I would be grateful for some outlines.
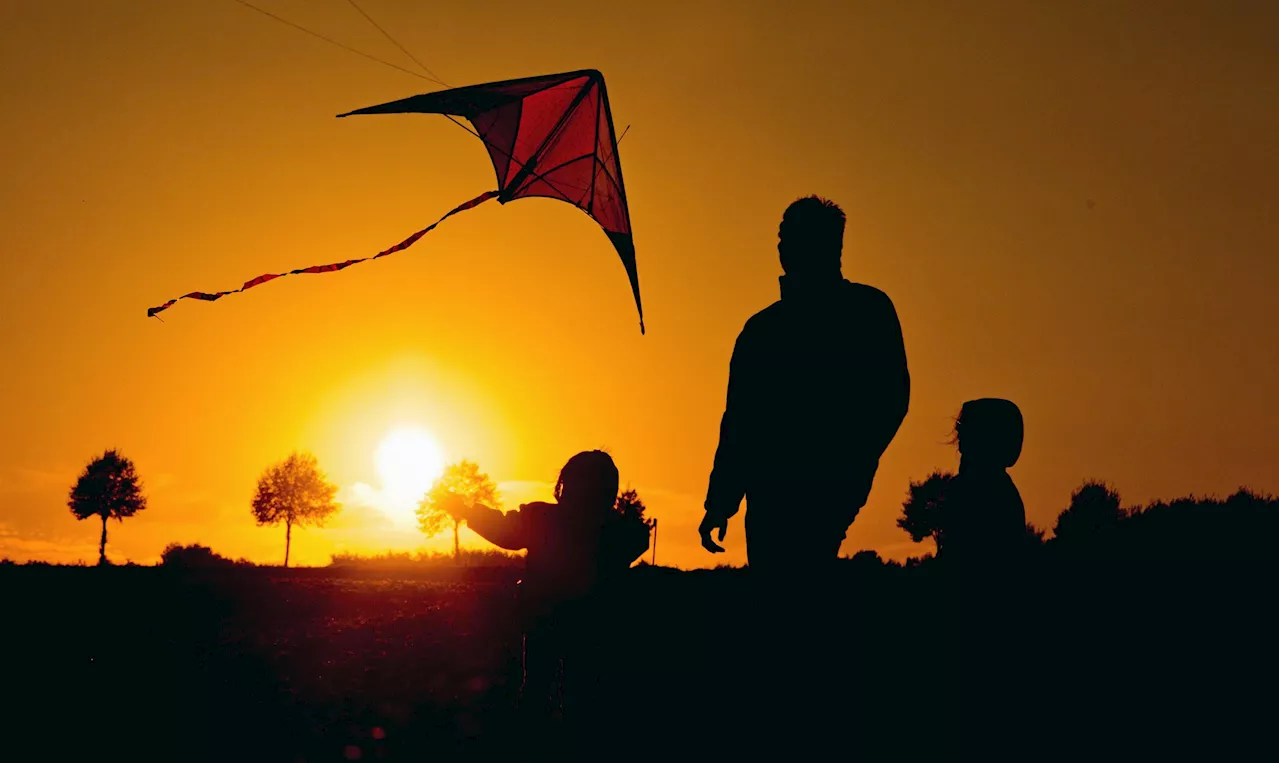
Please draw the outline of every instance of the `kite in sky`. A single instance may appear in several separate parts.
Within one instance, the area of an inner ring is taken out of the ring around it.
[[[640,320],[641,333],[644,327],[636,260],[614,128],[602,74],[592,69],[468,86],[424,94],[339,115],[407,113],[430,113],[466,119],[486,146],[496,173],[499,190],[489,191],[454,208],[436,222],[390,248],[369,257],[257,276],[235,290],[211,293],[192,292],[147,310],[150,318],[182,299],[215,300],[286,275],[332,272],[406,249],[445,219],[495,197],[502,203],[525,197],[547,197],[565,201],[584,211],[604,229],[626,269]]]

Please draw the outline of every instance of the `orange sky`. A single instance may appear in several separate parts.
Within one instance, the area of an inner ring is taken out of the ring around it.
[[[606,445],[661,522],[659,562],[692,566],[745,560],[740,514],[731,526],[728,555],[702,553],[694,531],[716,441],[732,344],[745,319],[777,298],[776,224],[793,198],[816,191],[846,209],[845,275],[886,290],[901,314],[913,380],[912,407],[845,546],[899,558],[918,552],[894,523],[908,480],[957,463],[947,441],[950,418],[966,398],[1005,395],[1022,406],[1028,426],[1023,458],[1012,471],[1034,522],[1048,526],[1084,477],[1108,478],[1128,501],[1277,486],[1276,186],[1276,5],[1263,2],[756,3],[421,2],[364,0],[361,5],[443,78],[456,85],[590,67],[605,73],[618,129],[632,125],[622,150],[649,335],[640,337],[625,274],[601,229],[569,205],[544,199],[486,205],[450,220],[408,252],[333,275],[290,278],[214,304],[180,302],[159,323],[144,309],[190,290],[228,289],[259,273],[367,255],[394,243],[495,182],[481,143],[438,116],[333,118],[334,114],[432,89],[427,83],[323,44],[227,0],[19,0],[0,5],[0,258],[0,422],[0,557],[94,560],[98,529],[71,517],[64,496],[82,464],[106,447],[121,447],[146,479],[150,508],[111,530],[111,558],[153,561],[168,541],[202,542],[225,554],[277,562],[284,531],[254,527],[248,509],[256,475],[295,447],[311,449],[348,498],[357,483],[378,487],[373,451],[388,430],[413,425],[433,432],[450,458],[476,459],[515,501],[539,495],[576,450]],[[332,528],[294,533],[294,559],[324,564],[332,551],[421,547],[422,539],[352,501]],[[379,56],[412,66],[343,0],[260,0],[262,7]]]

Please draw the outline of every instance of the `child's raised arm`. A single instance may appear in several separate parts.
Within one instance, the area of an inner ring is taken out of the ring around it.
[[[523,507],[519,510],[506,513],[478,504],[468,507],[459,504],[452,514],[465,521],[470,528],[490,542],[502,548],[515,551],[527,548],[528,540],[527,522],[523,512]]]

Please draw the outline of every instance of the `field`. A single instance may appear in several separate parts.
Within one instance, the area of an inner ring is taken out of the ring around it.
[[[1276,638],[1274,563],[1256,566],[1106,571],[1083,579],[1076,571],[1042,571],[1023,580],[1017,604],[984,639],[997,652],[956,653],[958,633],[982,631],[981,614],[948,606],[929,570],[851,563],[833,585],[771,599],[740,571],[681,572],[638,567],[605,612],[603,681],[587,710],[593,735],[584,735],[565,718],[541,727],[522,724],[514,709],[520,678],[520,637],[513,598],[516,570],[470,570],[433,578],[262,568],[185,573],[159,568],[0,567],[6,614],[6,688],[13,708],[5,713],[7,759],[218,760],[441,760],[580,755],[584,759],[685,759],[710,753],[747,759],[762,756],[769,743],[798,747],[825,734],[842,750],[876,759],[934,757],[961,741],[946,731],[961,717],[989,751],[1023,759],[1088,756],[1107,759],[1201,752],[1230,760],[1274,757]],[[820,632],[805,613],[826,618]],[[952,667],[996,666],[961,674]]]

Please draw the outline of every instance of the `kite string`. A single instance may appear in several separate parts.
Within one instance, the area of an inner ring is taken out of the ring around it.
[[[388,32],[353,0],[348,0],[349,4],[358,12],[376,29],[436,82],[445,87],[452,87],[441,79]]]
[[[451,86],[438,77],[435,73],[414,55],[356,3],[355,0],[348,0],[349,4],[385,37],[399,49],[437,83],[447,88]],[[474,129],[460,121],[452,115],[445,113],[444,116],[456,125],[488,145],[488,141]]]
[[[431,81],[448,87],[437,78],[416,72],[344,44],[336,40],[311,30],[296,23],[263,9],[244,0],[232,0],[235,2],[283,24],[347,51],[424,80]]]
[[[393,37],[353,0],[347,0],[356,10],[390,41],[423,70],[425,74],[416,72],[346,45],[338,41],[309,29],[243,0],[233,0],[237,3],[276,21],[342,49],[397,70],[440,85],[444,87],[451,87]],[[449,114],[443,114],[453,123],[489,145],[487,141],[476,131]],[[629,124],[615,143],[620,143],[630,126]]]
[[[356,10],[390,41],[423,70],[425,74],[418,73],[344,44],[250,3],[245,0],[232,0],[237,3],[276,21],[342,49],[397,70],[440,85],[444,87],[451,87],[393,37],[353,0],[347,0]],[[449,120],[474,136],[484,141],[481,135],[449,114],[444,114]],[[629,124],[614,144],[620,143],[629,129]]]
[[[413,76],[447,87],[451,87],[433,74],[433,72],[401,45],[354,2],[349,0],[354,7],[380,31],[425,71],[426,75],[411,70],[346,45],[256,6],[244,0],[233,0],[243,6],[258,12],[281,23],[343,49]],[[474,136],[483,139],[476,131],[459,121],[451,115],[444,114],[450,121]]]

